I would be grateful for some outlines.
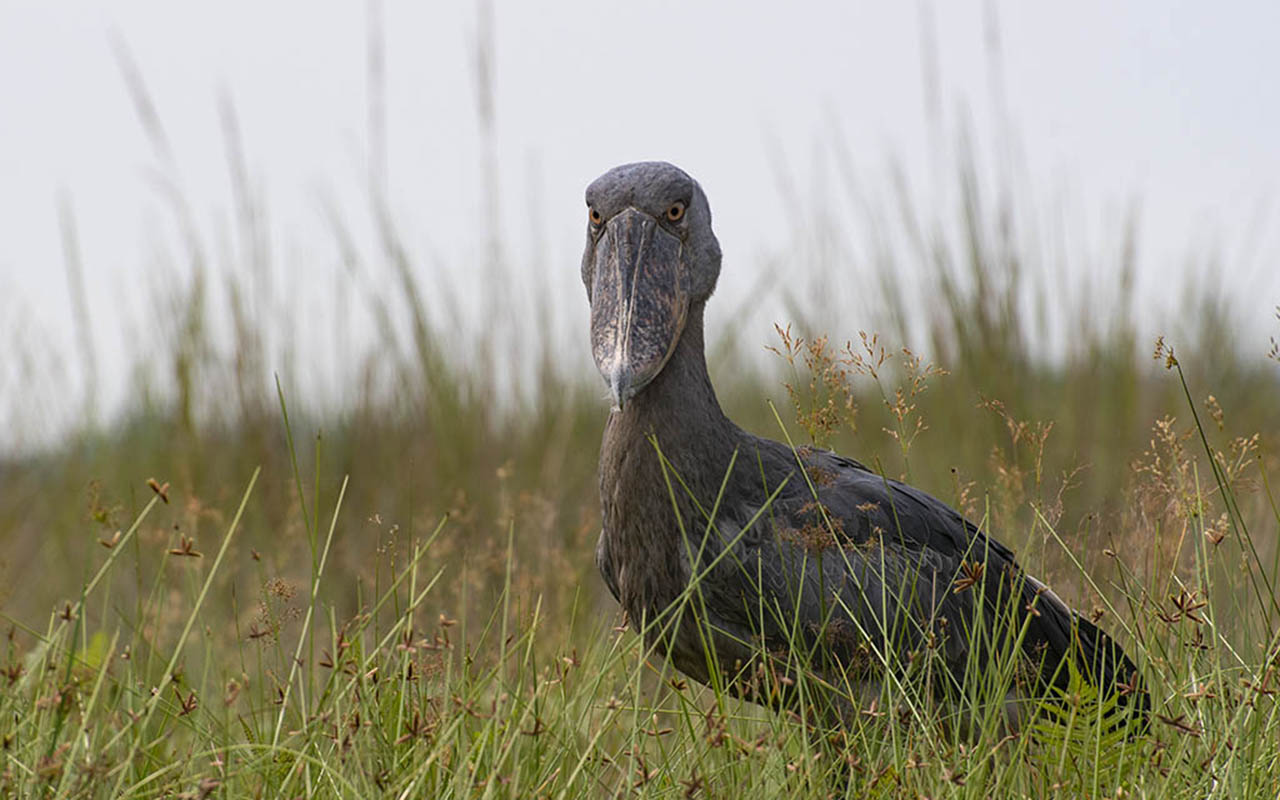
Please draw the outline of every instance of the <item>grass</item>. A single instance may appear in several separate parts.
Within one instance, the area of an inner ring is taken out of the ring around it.
[[[572,797],[1275,796],[1280,790],[1280,642],[1276,641],[1280,508],[1280,354],[1233,338],[1232,309],[1212,285],[1192,286],[1171,330],[1179,349],[1139,342],[1131,281],[1118,280],[1101,317],[1089,292],[1062,299],[1050,272],[1082,256],[1052,250],[1016,210],[1035,206],[963,157],[954,216],[922,213],[904,189],[891,197],[896,219],[846,217],[796,232],[815,242],[811,284],[787,290],[789,328],[748,327],[749,314],[734,312],[738,337],[713,342],[709,362],[729,414],[756,432],[831,445],[950,501],[1015,549],[1022,564],[1122,641],[1144,670],[1155,711],[1149,733],[1128,740],[1098,723],[1102,704],[1081,684],[1024,735],[1007,736],[993,710],[1013,667],[971,677],[961,706],[978,721],[964,732],[911,681],[893,683],[845,729],[824,731],[805,710],[776,714],[686,681],[646,653],[603,588],[591,559],[599,524],[595,466],[605,409],[594,377],[567,373],[557,350],[583,342],[528,341],[526,331],[464,336],[422,259],[408,249],[374,180],[370,208],[375,240],[361,246],[334,214],[338,307],[370,324],[374,345],[349,356],[341,398],[308,393],[305,307],[261,289],[291,279],[261,244],[266,216],[233,163],[239,247],[203,241],[180,194],[173,193],[177,249],[166,256],[190,269],[156,293],[154,337],[137,343],[134,401],[110,426],[87,424],[53,446],[0,462],[0,604],[8,629],[0,678],[0,793],[7,797]],[[847,323],[849,298],[822,289],[831,275],[870,270],[865,337]],[[492,312],[503,319],[552,318],[562,300],[497,294]],[[57,388],[30,342],[21,341],[23,380]],[[879,243],[866,261],[837,243],[849,235]],[[1103,271],[1132,273],[1132,250],[1126,244]],[[1057,319],[1058,351],[1041,347],[1043,319]],[[903,265],[923,265],[928,290],[905,282]],[[152,108],[136,71],[126,71],[139,108]],[[240,254],[228,271],[211,268],[213,252]],[[504,357],[529,366],[513,378],[503,374]],[[768,344],[779,356],[764,365],[752,353]],[[149,126],[159,154],[168,150],[161,127]],[[813,694],[801,667],[797,694]]]
[[[472,398],[429,413],[396,392],[382,409],[358,409],[326,434],[295,440],[295,429],[317,429],[280,399],[278,414],[221,425],[186,419],[181,400],[145,410],[118,427],[5,466],[3,515],[9,560],[39,531],[44,545],[20,570],[50,576],[36,584],[9,579],[0,779],[8,796],[495,796],[970,796],[1273,796],[1280,753],[1275,593],[1274,426],[1259,437],[1229,436],[1227,413],[1261,376],[1219,389],[1211,402],[1196,403],[1179,357],[1161,343],[1156,354],[1170,371],[1146,372],[1136,357],[1122,386],[1159,410],[1121,479],[1105,487],[1069,460],[1134,440],[1132,432],[1092,439],[1073,427],[1069,452],[1054,446],[1066,425],[1021,421],[1026,406],[979,397],[959,406],[966,382],[870,338],[843,348],[783,331],[778,347],[799,436],[878,456],[885,471],[908,475],[982,519],[1079,608],[1093,607],[1144,667],[1156,712],[1150,733],[1130,742],[1097,724],[1098,702],[1083,686],[1024,736],[1006,736],[993,709],[1004,684],[975,678],[965,701],[981,722],[964,736],[909,683],[891,684],[855,725],[833,732],[689,683],[644,653],[635,632],[624,631],[590,564],[597,523],[592,472],[601,412],[586,387],[570,382],[540,409],[503,414],[473,402],[485,383],[446,362],[433,380],[452,380],[438,395]],[[965,425],[994,433],[975,453],[961,450]],[[1082,378],[1032,365],[1052,386]],[[416,386],[420,361],[401,380]],[[56,610],[34,625],[40,606]]]
[[[1265,600],[1242,590],[1243,579],[1274,579],[1274,568],[1238,570],[1209,514],[1187,520],[1189,570],[1175,564],[1138,585],[1141,564],[1115,553],[1123,577],[1120,597],[1131,604],[1108,617],[1144,662],[1157,710],[1150,733],[1129,741],[1098,723],[1098,700],[1082,684],[1026,735],[1006,735],[989,701],[1004,685],[974,678],[971,703],[983,721],[964,735],[908,684],[892,685],[847,728],[822,730],[795,713],[773,714],[714,689],[692,686],[643,652],[639,636],[612,626],[588,582],[560,595],[521,589],[520,519],[508,521],[496,586],[450,588],[449,567],[436,553],[452,531],[448,515],[408,536],[409,545],[379,550],[371,577],[355,581],[354,613],[342,609],[352,584],[332,567],[341,519],[350,515],[346,480],[323,504],[295,477],[298,556],[311,575],[296,584],[274,576],[259,551],[246,545],[263,492],[255,470],[196,541],[167,523],[179,497],[173,486],[154,482],[137,516],[119,532],[89,547],[90,577],[38,630],[14,622],[5,651],[2,789],[10,796],[659,797],[713,796],[880,797],[959,796],[1271,796],[1278,790],[1280,648]],[[1239,502],[1221,466],[1220,498],[1229,509]],[[260,588],[251,603],[235,588],[252,572]],[[1203,510],[1215,501],[1202,485],[1190,499]],[[1180,588],[1166,602],[1163,581]]]

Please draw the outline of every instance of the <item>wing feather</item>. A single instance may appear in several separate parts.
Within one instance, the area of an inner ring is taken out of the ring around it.
[[[825,451],[809,451],[801,458],[811,480],[794,482],[795,490],[780,496],[747,536],[721,534],[722,546],[735,539],[734,552],[707,576],[710,623],[741,641],[763,641],[766,647],[786,649],[799,637],[816,652],[845,666],[868,663],[868,652],[904,665],[931,643],[957,681],[972,661],[971,648],[994,648],[1025,626],[1024,653],[1041,662],[1042,680],[1065,686],[1066,672],[1059,664],[1070,653],[1107,690],[1135,669],[1119,647],[1019,567],[1012,552],[943,502],[918,489],[874,473],[861,464]],[[969,633],[980,628],[977,614],[982,614],[983,641],[972,641]]]

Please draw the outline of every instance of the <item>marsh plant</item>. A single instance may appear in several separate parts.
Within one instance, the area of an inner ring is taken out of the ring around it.
[[[1012,548],[1025,568],[1114,635],[1136,660],[1153,712],[1143,732],[1114,727],[1108,702],[1077,681],[1019,732],[1005,726],[997,698],[1018,673],[1012,661],[967,677],[957,706],[932,702],[927,668],[906,665],[841,726],[825,725],[804,701],[776,711],[686,679],[646,652],[636,628],[662,620],[623,620],[591,563],[599,522],[595,460],[607,405],[593,379],[564,368],[558,342],[511,327],[466,328],[425,256],[410,249],[378,181],[370,180],[367,243],[350,232],[361,225],[327,206],[335,267],[327,285],[328,323],[317,328],[269,237],[266,210],[252,187],[233,108],[222,107],[237,212],[227,241],[205,237],[169,168],[168,143],[137,70],[126,70],[174,215],[150,283],[148,335],[135,337],[129,403],[108,420],[87,396],[82,425],[0,462],[0,795],[7,797],[1150,797],[1265,797],[1280,794],[1280,606],[1278,602],[1280,359],[1275,343],[1239,341],[1225,294],[1192,281],[1165,338],[1150,348],[1135,328],[1132,232],[1104,265],[1115,289],[1060,293],[1050,273],[1085,256],[1057,251],[1025,221],[1036,200],[985,176],[973,151],[960,148],[956,206],[926,213],[905,190],[888,194],[897,215],[808,222],[795,238],[816,243],[777,332],[742,311],[733,338],[711,343],[709,361],[729,414],[750,430],[801,446],[833,447],[947,500]],[[0,411],[15,426],[38,420],[50,397],[73,395],[35,339],[15,336]],[[497,293],[488,312],[499,320],[555,319],[562,298]],[[820,696],[803,661],[760,678],[760,691]],[[332,339],[336,379],[311,380],[308,344]],[[858,301],[826,287],[837,275],[864,275]],[[343,338],[357,317],[374,333],[365,351]],[[878,244],[861,256],[839,245],[851,237]],[[851,325],[851,307],[877,310]],[[110,313],[85,297],[82,313]],[[485,269],[516,270],[497,255]]]

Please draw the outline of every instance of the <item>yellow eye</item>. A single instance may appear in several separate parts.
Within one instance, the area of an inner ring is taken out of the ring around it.
[[[603,219],[601,214],[595,208],[589,208],[589,216],[590,222],[594,225],[598,225],[602,223]]]
[[[678,222],[684,217],[686,207],[684,203],[677,201],[667,210],[666,215],[667,219],[672,222]]]

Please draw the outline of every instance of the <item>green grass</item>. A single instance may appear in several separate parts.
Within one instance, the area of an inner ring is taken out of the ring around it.
[[[1008,680],[975,674],[962,709],[979,721],[964,732],[910,682],[891,684],[856,723],[836,732],[804,723],[805,710],[776,714],[681,679],[624,631],[590,564],[597,525],[592,474],[600,412],[582,387],[565,387],[559,410],[506,418],[456,405],[454,452],[430,452],[451,441],[412,414],[338,424],[334,434],[295,441],[289,415],[228,427],[191,425],[160,413],[8,466],[2,503],[8,552],[18,550],[30,525],[43,533],[41,582],[11,580],[2,697],[3,789],[9,796],[414,796],[435,797],[722,796],[1068,796],[1274,796],[1280,748],[1280,643],[1275,638],[1276,506],[1272,444],[1241,444],[1217,426],[1225,398],[1198,410],[1178,364],[1135,379],[1193,421],[1157,421],[1121,482],[1090,512],[1057,469],[1053,431],[1019,422],[1006,405],[951,409],[928,398],[962,391],[955,380],[888,353],[883,361],[792,338],[779,346],[792,356],[797,437],[880,441],[882,461],[947,496],[926,446],[959,419],[979,427],[992,414],[1006,438],[986,451],[982,490],[955,479],[956,497],[1080,607],[1105,609],[1101,624],[1124,641],[1146,673],[1156,713],[1150,733],[1129,741],[1097,723],[1098,704],[1085,685],[1021,736],[1007,736],[996,710]],[[30,607],[55,608],[40,625]],[[846,396],[860,412],[851,433]],[[876,418],[889,433],[864,434]]]
[[[735,311],[732,337],[711,331],[710,367],[729,414],[756,433],[827,443],[952,502],[1013,548],[1024,565],[1119,639],[1144,670],[1155,710],[1150,733],[1127,740],[1097,723],[1101,704],[1082,684],[1023,735],[1007,736],[996,707],[1013,667],[971,677],[959,710],[925,702],[915,681],[889,682],[877,702],[838,732],[807,722],[809,708],[778,714],[684,681],[626,630],[591,561],[599,525],[595,467],[606,407],[596,377],[569,373],[558,354],[572,343],[464,329],[432,303],[429,260],[412,253],[375,190],[373,249],[361,249],[333,217],[342,293],[360,298],[377,340],[348,364],[344,399],[308,395],[300,344],[315,326],[301,307],[258,291],[290,277],[266,250],[201,241],[181,198],[173,200],[187,278],[156,291],[154,338],[137,343],[131,403],[120,420],[81,428],[46,450],[0,461],[0,608],[8,625],[0,678],[0,796],[107,797],[831,797],[1265,797],[1280,794],[1280,612],[1276,599],[1280,489],[1280,355],[1234,337],[1232,307],[1214,284],[1190,286],[1168,329],[1179,353],[1138,340],[1130,245],[1101,266],[1116,288],[1062,297],[1052,272],[1083,257],[1054,251],[1021,223],[1035,199],[992,190],[965,158],[954,223],[922,212],[901,192],[896,219],[839,219],[877,245],[863,323],[849,324],[846,298],[822,290],[831,274],[866,268],[853,254],[828,248],[789,292],[785,337]],[[494,317],[553,319],[565,299],[495,294]],[[261,242],[266,218],[236,168],[237,242]],[[1063,346],[1051,354],[1042,343],[1048,307]],[[44,387],[31,347],[19,341],[30,384]],[[229,272],[212,271],[210,252],[240,253]],[[907,266],[924,270],[925,289],[901,281]],[[766,367],[755,355],[766,345],[779,353]],[[517,359],[528,368],[510,378],[503,366]],[[811,695],[802,663],[795,692]]]
[[[407,547],[379,550],[372,576],[351,586],[331,571],[340,520],[351,515],[346,481],[322,504],[296,482],[299,546],[310,578],[294,585],[274,577],[244,541],[263,493],[253,471],[192,546],[165,522],[180,499],[172,487],[149,488],[147,502],[109,547],[86,544],[89,578],[41,628],[11,627],[0,707],[4,790],[9,796],[370,797],[786,796],[790,797],[1047,796],[1255,797],[1275,795],[1280,744],[1279,645],[1269,609],[1259,607],[1243,586],[1274,571],[1235,568],[1203,512],[1189,521],[1189,565],[1120,592],[1133,605],[1109,617],[1144,663],[1157,712],[1149,734],[1128,739],[1097,722],[1103,710],[1084,684],[1023,735],[1006,735],[993,697],[1002,697],[1006,682],[974,674],[965,701],[979,721],[966,732],[947,722],[953,711],[923,701],[911,683],[893,684],[849,726],[832,731],[804,722],[806,710],[775,714],[683,680],[644,654],[637,635],[615,629],[588,583],[558,595],[520,590],[519,519],[509,520],[495,587],[447,589],[449,566],[435,554],[452,529],[447,515],[406,537]],[[1163,600],[1160,579],[1176,583],[1194,602]],[[257,596],[239,594],[240,572],[258,572]],[[1140,567],[1116,555],[1127,577]],[[1215,580],[1231,580],[1232,592],[1215,592]],[[342,609],[354,587],[354,614]],[[1208,486],[1192,499],[1207,507]]]

